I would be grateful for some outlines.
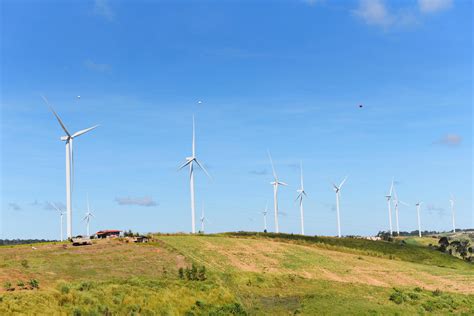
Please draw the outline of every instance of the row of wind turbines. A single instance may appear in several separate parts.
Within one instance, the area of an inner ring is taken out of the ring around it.
[[[54,204],[51,205],[60,213],[61,227],[61,241],[63,236],[63,215],[66,214],[67,230],[67,238],[72,238],[72,197],[74,174],[74,164],[73,141],[76,138],[98,127],[97,125],[81,130],[75,133],[70,133],[57,113],[56,113],[46,97],[41,96],[54,115],[66,135],[59,138],[66,144],[66,211],[65,213]],[[211,176],[197,158],[196,151],[196,143],[195,120],[193,115],[192,124],[192,143],[191,156],[187,157],[178,170],[189,167],[189,174],[191,217],[191,232],[196,234],[195,205],[195,177],[194,173],[195,165],[201,169],[212,180]],[[403,204],[409,206],[409,204],[400,200],[396,192],[393,179],[392,180],[389,193],[386,197],[388,205],[389,225],[390,235],[393,235],[392,218],[392,202],[394,203],[397,235],[399,232],[399,204]],[[272,169],[273,177],[271,184],[273,188],[274,216],[275,224],[275,232],[279,234],[279,218],[278,197],[279,187],[289,185],[278,178],[270,152],[268,150],[268,155]],[[302,163],[300,163],[300,186],[297,190],[297,197],[296,199],[299,203],[301,234],[305,235],[304,226],[304,200],[307,196],[304,186],[303,169]],[[340,192],[348,177],[346,176],[339,185],[332,184],[336,197],[337,236],[341,238],[340,209]],[[87,211],[83,219],[86,223],[87,231],[87,235],[90,236],[89,225],[90,221],[93,216],[90,210],[89,201],[87,197]],[[417,210],[418,228],[419,236],[421,237],[420,209],[423,202],[417,202],[415,205]],[[454,196],[450,198],[452,218],[453,232],[455,232]],[[204,232],[204,224],[207,220],[204,214],[204,207],[200,218],[201,226],[201,231]],[[268,204],[263,212],[264,220],[264,229],[267,230],[267,222]]]

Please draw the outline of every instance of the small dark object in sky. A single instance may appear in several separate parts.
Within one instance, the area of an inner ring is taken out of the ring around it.
[[[362,108],[363,108],[363,105],[361,104],[357,107]]]

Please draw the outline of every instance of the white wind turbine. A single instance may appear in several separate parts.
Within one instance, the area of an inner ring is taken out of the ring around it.
[[[409,205],[407,203],[400,200],[399,200],[397,192],[395,188],[395,186],[393,189],[394,197],[393,201],[394,203],[396,218],[396,224],[397,236],[401,235],[400,234],[399,225],[399,204],[403,204],[407,206]]]
[[[275,233],[279,233],[278,211],[278,188],[280,185],[287,186],[287,184],[278,180],[277,174],[276,174],[272,158],[269,151],[268,150],[268,155],[271,163],[274,180],[275,181],[273,181],[269,183],[273,186],[274,198],[274,208],[275,228]]]
[[[200,219],[201,225],[201,233],[204,233],[205,231],[205,222],[209,223],[209,222],[205,216],[204,213],[204,205],[202,205],[202,211]]]
[[[419,233],[419,237],[422,237],[421,232],[421,227],[420,212],[421,206],[423,203],[424,202],[419,202],[414,205],[416,205],[417,215],[418,229]]]
[[[297,195],[297,200],[299,200],[300,213],[301,229],[301,234],[304,235],[305,235],[304,230],[304,214],[303,201],[303,197],[306,197],[307,195],[304,189],[303,172],[302,162],[300,162],[301,178],[301,184],[300,189],[297,190],[298,196]]]
[[[87,212],[85,214],[85,218],[84,216],[83,221],[86,221],[86,229],[87,236],[91,236],[90,235],[89,227],[91,218],[94,217],[94,216],[90,210],[89,199],[87,195]]]
[[[264,211],[262,211],[264,222],[264,231],[267,232],[267,218],[266,218],[268,211],[268,201],[267,203]]]
[[[393,178],[391,183],[390,190],[388,195],[386,195],[387,201],[389,218],[389,222],[390,236],[393,236],[392,221],[391,201],[392,197],[393,187]]]
[[[67,238],[72,238],[72,190],[74,179],[74,162],[73,143],[73,139],[94,129],[100,125],[94,126],[77,132],[73,134],[69,132],[57,113],[54,110],[46,98],[42,96],[43,99],[55,116],[61,127],[66,134],[66,136],[62,136],[60,139],[66,143],[66,204],[67,226]]]
[[[51,202],[48,203],[53,207],[53,208],[59,212],[60,218],[60,241],[63,241],[63,215],[65,214],[64,211],[57,207],[57,205]]]
[[[193,123],[192,146],[192,153],[191,157],[186,157],[186,161],[180,166],[178,170],[180,170],[189,165],[190,175],[190,184],[191,206],[192,228],[192,233],[195,234],[195,203],[194,180],[194,163],[196,163],[206,174],[210,179],[211,177],[207,171],[200,163],[197,159],[195,151],[195,121],[193,115]]]
[[[347,179],[347,175],[338,187],[334,182],[333,184],[333,188],[336,194],[336,203],[337,219],[337,223],[338,235],[339,239],[341,237],[340,218],[339,200],[340,192],[341,189]]]
[[[449,200],[451,208],[452,217],[452,221],[453,233],[456,233],[455,220],[455,210],[454,206],[455,204],[455,200],[453,194],[451,194],[451,199]]]

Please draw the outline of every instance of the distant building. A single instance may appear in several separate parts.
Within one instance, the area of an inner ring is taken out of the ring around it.
[[[120,237],[120,235],[122,231],[118,230],[103,230],[95,233],[95,234],[97,237],[98,238],[113,238]]]

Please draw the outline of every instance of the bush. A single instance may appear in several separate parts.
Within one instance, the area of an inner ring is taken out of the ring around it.
[[[69,284],[64,283],[60,285],[59,289],[62,294],[68,294],[70,292],[70,288]]]
[[[395,303],[397,304],[401,304],[405,301],[405,297],[403,293],[401,291],[395,290],[395,292],[390,295],[389,299]]]
[[[21,288],[24,288],[25,287],[25,283],[24,282],[20,280],[20,281],[17,282],[17,286]]]
[[[442,295],[442,291],[438,289],[436,289],[436,290],[432,292],[433,296],[441,296]]]
[[[29,286],[33,289],[38,289],[39,287],[39,281],[35,279],[30,279],[28,282]]]
[[[12,291],[15,289],[12,286],[11,282],[7,282],[9,281],[5,282],[4,282],[3,286],[6,291]]]
[[[185,268],[187,269],[180,268],[178,271],[178,275],[180,279],[185,279],[189,281],[204,281],[207,279],[205,266],[198,267],[193,263],[191,268]]]
[[[27,260],[26,259],[22,259],[24,260],[21,260],[21,263],[22,267],[27,268],[29,267],[29,264]]]

